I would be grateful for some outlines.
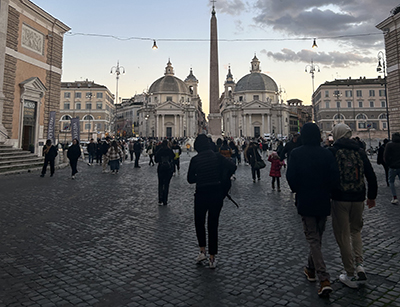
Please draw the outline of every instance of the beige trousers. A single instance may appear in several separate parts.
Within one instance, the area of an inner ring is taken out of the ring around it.
[[[332,223],[335,237],[339,247],[344,268],[348,276],[354,276],[355,266],[363,263],[361,232],[363,225],[363,218],[364,202],[350,202],[338,201],[332,200]]]

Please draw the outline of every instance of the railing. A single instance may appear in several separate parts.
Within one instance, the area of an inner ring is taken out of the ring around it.
[[[7,134],[0,130],[0,133],[4,135],[7,139],[11,139],[10,138]]]

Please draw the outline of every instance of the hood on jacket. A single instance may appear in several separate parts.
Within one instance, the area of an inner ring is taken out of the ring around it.
[[[336,124],[332,131],[334,141],[336,141],[340,139],[341,138],[350,138],[352,134],[351,128],[347,125],[343,123]]]
[[[354,150],[358,150],[360,149],[360,145],[359,144],[356,140],[348,138],[343,137],[339,139],[334,143],[334,147],[339,148],[344,148]]]
[[[204,134],[201,134],[197,136],[195,141],[194,144],[194,149],[198,152],[204,151],[210,149],[210,142],[208,137]]]
[[[392,141],[396,143],[400,143],[400,133],[398,132],[394,133],[392,135]]]
[[[320,130],[317,124],[309,122],[305,124],[304,125],[301,130],[301,134],[302,144],[305,145],[319,145],[321,141],[321,135]]]

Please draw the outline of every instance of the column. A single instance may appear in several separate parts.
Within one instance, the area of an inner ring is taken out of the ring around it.
[[[5,64],[6,44],[7,30],[8,18],[9,0],[0,0],[0,131],[4,133],[0,133],[0,142],[6,141],[6,138],[4,134],[8,134],[5,128],[2,123],[3,113],[3,108],[5,100],[5,96],[3,92],[4,76]]]
[[[266,132],[272,134],[271,123],[271,114],[267,114],[267,126],[268,132]]]
[[[250,113],[248,119],[249,119],[248,130],[249,134],[248,132],[248,136],[253,136],[252,125],[252,118]]]
[[[265,122],[264,124],[265,119],[264,121],[265,114],[261,114],[262,120],[261,135],[263,137],[264,137],[265,129],[264,131],[264,126]]]
[[[177,132],[178,132],[177,125],[177,115],[174,115],[174,137],[178,137]]]
[[[182,138],[183,136],[183,117],[181,113],[180,116],[180,128],[179,126],[180,132],[179,134]]]
[[[161,129],[161,135],[163,139],[165,136],[165,132],[164,134],[165,128],[165,114],[162,114],[162,118]]]

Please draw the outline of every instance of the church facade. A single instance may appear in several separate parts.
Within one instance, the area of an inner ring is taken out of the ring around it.
[[[260,66],[260,62],[255,55],[251,62],[251,68],[250,73],[242,77],[237,83],[233,79],[233,75],[229,66],[227,77],[224,86],[224,92],[221,97],[220,102],[220,110],[222,117],[222,124],[224,136],[237,138],[238,137],[250,137],[255,138],[267,135],[273,135],[276,137],[288,136],[290,127],[289,122],[289,108],[280,98],[280,91],[276,83],[272,78],[265,74],[261,73]]]
[[[174,70],[171,62],[168,61],[165,71],[164,76],[153,82],[145,96],[146,96],[143,107],[138,110],[139,124],[139,136],[144,137],[172,138],[189,137],[196,137],[199,133],[203,133],[205,129],[205,115],[202,109],[202,105],[201,100],[198,94],[198,81],[191,69],[187,78],[183,81],[175,76]]]

